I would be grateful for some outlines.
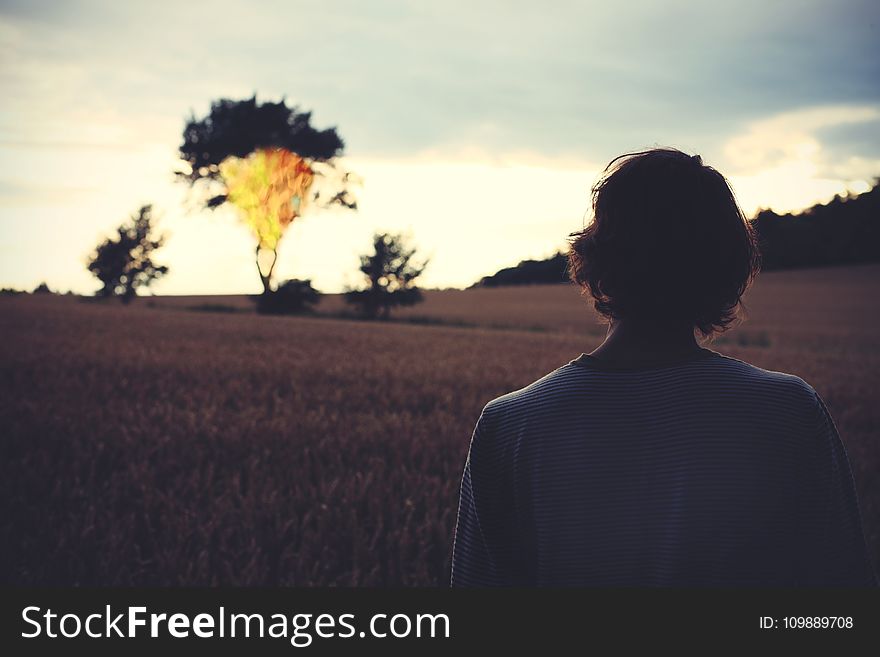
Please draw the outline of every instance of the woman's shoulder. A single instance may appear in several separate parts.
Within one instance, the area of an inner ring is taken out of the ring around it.
[[[804,379],[793,373],[769,367],[762,367],[755,364],[723,353],[713,352],[717,357],[706,361],[708,365],[713,366],[720,372],[726,372],[732,376],[739,376],[747,380],[764,382],[787,388],[810,395],[815,395],[815,389]]]
[[[794,373],[775,368],[769,364],[762,366],[729,355],[718,353],[717,357],[706,361],[704,365],[708,369],[707,384],[710,389],[714,386],[719,392],[732,395],[749,406],[754,415],[783,415],[788,418],[802,419],[815,417],[824,404],[813,386],[805,379]]]
[[[485,405],[483,412],[486,416],[512,409],[537,403],[545,403],[549,399],[569,393],[576,384],[579,373],[573,364],[569,362],[535,380],[527,385],[494,398]]]

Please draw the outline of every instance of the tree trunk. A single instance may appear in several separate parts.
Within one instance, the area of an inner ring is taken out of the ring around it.
[[[256,254],[256,263],[263,287],[263,294],[266,295],[270,294],[272,290],[271,285],[272,276],[277,259],[277,249],[264,249],[257,245]],[[272,256],[271,261],[267,270],[264,274],[264,269],[261,264],[261,254],[267,251],[271,252]]]

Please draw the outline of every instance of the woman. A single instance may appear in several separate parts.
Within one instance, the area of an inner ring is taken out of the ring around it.
[[[850,466],[831,417],[816,391],[798,376],[765,370],[699,346],[694,333],[707,337],[726,329],[735,320],[742,296],[756,274],[759,260],[754,235],[723,176],[696,157],[671,149],[654,149],[614,159],[593,191],[593,223],[573,235],[569,255],[570,277],[592,296],[596,310],[610,321],[604,343],[524,388],[487,403],[475,428],[463,476],[453,553],[452,586],[876,586],[866,548]]]

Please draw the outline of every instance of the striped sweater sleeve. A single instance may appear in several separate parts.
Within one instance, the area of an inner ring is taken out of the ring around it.
[[[805,554],[806,562],[802,564],[801,580],[806,586],[821,587],[853,587],[876,586],[877,582],[867,549],[853,475],[846,451],[834,422],[824,402],[816,392],[812,391],[815,432],[807,456],[809,463],[805,470],[809,478],[804,484],[809,493],[810,506],[806,510],[812,519],[813,534],[806,537]]]
[[[507,522],[505,485],[497,461],[497,454],[488,425],[487,413],[484,409],[473,432],[461,482],[459,506],[453,544],[451,587],[487,587],[512,585],[506,562],[506,550],[512,548],[505,536],[504,526]]]

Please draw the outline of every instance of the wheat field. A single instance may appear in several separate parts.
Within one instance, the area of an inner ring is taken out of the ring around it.
[[[332,317],[343,306],[338,296],[325,299],[318,318],[257,317],[245,298],[143,298],[128,307],[49,295],[0,298],[0,346],[2,374],[2,582],[20,585],[233,585],[440,586],[447,584],[459,481],[474,421],[487,400],[528,383],[598,344],[605,330],[572,286],[429,291],[423,304],[396,314],[401,321],[370,323]],[[810,382],[827,401],[852,461],[875,567],[880,561],[880,331],[880,265],[762,274],[747,299],[749,319],[709,347],[763,367],[795,373]],[[193,313],[194,308],[234,311]]]

